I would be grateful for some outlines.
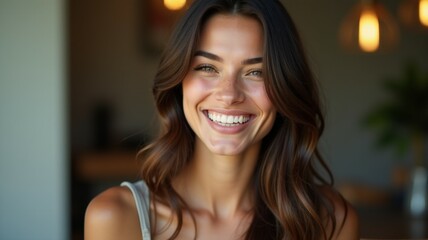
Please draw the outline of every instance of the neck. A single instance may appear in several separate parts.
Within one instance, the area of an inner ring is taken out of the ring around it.
[[[195,150],[193,157],[186,168],[174,181],[174,186],[177,191],[183,198],[192,210],[197,212],[200,211],[207,212],[213,216],[220,218],[228,218],[251,210],[254,200],[254,190],[251,185],[252,179],[260,148],[259,144],[250,148],[245,152],[239,155],[233,156],[216,155],[209,151],[201,141],[196,141]]]

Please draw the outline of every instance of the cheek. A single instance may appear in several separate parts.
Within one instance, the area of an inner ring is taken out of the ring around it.
[[[183,98],[186,99],[195,99],[209,91],[210,87],[208,83],[202,79],[189,77],[186,77],[183,81],[182,85],[183,91]]]
[[[202,79],[193,77],[187,77],[182,81],[183,107],[184,113],[186,118],[188,122],[192,125],[192,121],[196,121],[198,114],[198,107],[201,102],[208,96],[210,91],[210,87],[208,83]]]
[[[276,112],[276,111],[271,101],[268,96],[263,83],[259,85],[250,86],[249,89],[249,94],[250,92],[252,98],[257,104],[260,108],[261,110],[266,111],[271,111]]]

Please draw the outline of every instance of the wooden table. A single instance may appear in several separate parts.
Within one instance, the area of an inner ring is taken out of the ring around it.
[[[79,154],[75,162],[76,174],[80,180],[91,182],[97,182],[117,180],[137,179],[140,169],[140,164],[136,157],[136,152],[126,151],[113,151],[99,152],[96,151],[92,152],[88,152],[81,154]]]

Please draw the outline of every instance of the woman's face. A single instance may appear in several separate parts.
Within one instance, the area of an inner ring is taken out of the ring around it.
[[[186,119],[196,135],[196,140],[202,142],[213,153],[223,155],[238,155],[249,149],[258,145],[271,129],[275,119],[276,111],[266,93],[262,68],[263,44],[263,30],[261,24],[256,20],[245,16],[216,14],[205,23],[201,36],[200,43],[194,56],[188,73],[183,81],[183,106]]]

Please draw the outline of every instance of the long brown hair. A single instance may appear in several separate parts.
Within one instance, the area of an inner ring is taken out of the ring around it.
[[[187,72],[199,41],[201,30],[206,20],[215,14],[236,14],[255,18],[262,24],[264,32],[264,54],[263,58],[264,78],[267,94],[277,110],[277,116],[272,130],[264,139],[253,179],[256,203],[252,222],[245,235],[245,239],[308,239],[331,238],[336,227],[333,204],[320,193],[319,185],[333,185],[332,174],[318,152],[317,146],[324,127],[324,121],[320,107],[318,87],[308,63],[295,25],[283,5],[277,0],[196,0],[178,23],[162,56],[159,68],[154,80],[153,92],[157,109],[161,120],[161,132],[158,138],[142,150],[139,155],[143,162],[141,174],[153,194],[154,198],[170,207],[178,220],[178,225],[171,239],[177,237],[183,225],[183,209],[187,208],[186,204],[172,186],[171,181],[186,165],[193,155],[195,135],[189,126],[184,116],[182,102],[182,82]],[[317,172],[315,165],[321,166],[327,175],[326,180]],[[331,224],[333,230],[327,234],[327,221]]]

